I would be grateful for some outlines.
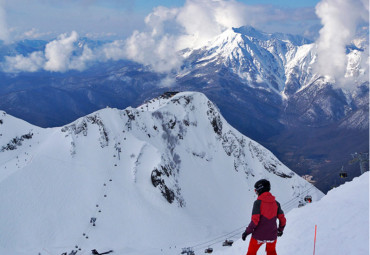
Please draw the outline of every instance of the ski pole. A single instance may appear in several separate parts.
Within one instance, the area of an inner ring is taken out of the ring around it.
[[[315,251],[316,239],[317,229],[317,225],[315,225],[315,229],[314,242],[314,246],[313,255],[315,255]]]

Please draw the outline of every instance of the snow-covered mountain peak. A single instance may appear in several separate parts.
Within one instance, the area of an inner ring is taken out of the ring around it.
[[[279,41],[289,43],[294,45],[295,46],[301,46],[305,44],[309,44],[313,42],[299,35],[286,34],[282,33],[267,33],[259,30],[251,26],[244,26],[242,27],[236,28],[232,28],[233,31],[249,38],[254,38],[254,40],[263,41]]]
[[[206,46],[194,52],[188,59],[193,59],[197,55],[197,60],[193,64],[195,68],[213,68],[217,67],[219,69],[225,66],[229,68],[250,86],[269,90],[278,94],[285,89],[285,71],[284,67],[289,60],[293,58],[298,47],[282,36],[278,36],[261,32],[251,27],[244,27],[229,29],[217,37]]]
[[[236,48],[248,48],[248,46],[254,48],[259,46],[267,50],[272,54],[275,54],[281,57],[285,61],[290,57],[286,55],[290,49],[307,44],[312,43],[303,37],[296,35],[285,34],[279,33],[266,33],[258,30],[250,26],[244,26],[239,28],[231,28],[225,31],[208,44],[205,48],[209,51],[216,49],[224,49],[224,54],[230,54]]]
[[[240,35],[248,38],[260,41],[278,40],[281,41],[288,42],[296,46],[299,46],[312,43],[311,41],[301,36],[297,35],[286,34],[280,33],[267,33],[257,29],[251,26],[241,26],[243,27],[232,28],[228,29],[222,33],[219,37],[231,36],[232,37],[236,35]]]
[[[286,211],[298,206],[308,194],[315,200],[319,200],[323,194],[285,166],[270,152],[254,141],[242,135],[227,123],[215,105],[204,94],[193,92],[167,93],[136,108],[116,109],[106,108],[83,117],[63,127],[46,129],[37,128],[37,134],[21,142],[20,146],[6,146],[15,138],[10,136],[0,140],[0,224],[2,228],[0,235],[0,254],[36,254],[44,250],[57,254],[79,247],[84,251],[94,249],[112,249],[119,254],[126,254],[129,250],[133,254],[173,254],[175,250],[167,248],[177,246],[178,251],[187,244],[227,232],[246,223],[246,212],[250,212],[255,196],[252,185],[260,178],[268,178],[272,184],[272,191]],[[16,127],[6,118],[0,128],[0,132],[3,136]],[[14,134],[19,137],[31,126],[18,122],[20,132]],[[91,217],[97,217],[96,227],[89,223]],[[146,236],[145,244],[140,241],[144,232]]]
[[[272,36],[259,30],[258,30],[251,26],[245,26],[237,28],[232,28],[232,30],[236,33],[238,33],[249,37],[254,38],[261,40],[267,40]]]
[[[196,77],[205,77],[207,74],[216,72],[223,73],[227,70],[239,77],[241,82],[247,86],[261,90],[265,90],[286,99],[305,89],[309,86],[322,86],[319,84],[325,84],[329,86],[336,83],[334,77],[326,76],[324,72],[320,73],[317,68],[318,54],[317,45],[306,39],[300,36],[280,33],[266,33],[249,26],[228,29],[201,48],[187,52],[184,74],[178,77],[182,77],[190,74]],[[367,81],[368,65],[366,61],[368,55],[366,50],[368,38],[363,30],[353,41],[351,45],[347,47],[347,68],[346,73],[342,75],[357,84],[363,83]]]

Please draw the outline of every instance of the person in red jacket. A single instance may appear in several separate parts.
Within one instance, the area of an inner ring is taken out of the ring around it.
[[[266,251],[267,255],[277,255],[276,250],[276,242],[278,236],[282,236],[284,228],[286,224],[286,219],[279,203],[276,201],[274,196],[269,192],[271,187],[270,182],[264,178],[255,183],[255,191],[258,196],[257,200],[254,203],[252,213],[252,218],[250,223],[242,235],[243,242],[249,234],[252,234],[248,250],[247,255],[256,255],[261,245],[266,243]],[[279,219],[279,227],[277,227],[276,220]]]

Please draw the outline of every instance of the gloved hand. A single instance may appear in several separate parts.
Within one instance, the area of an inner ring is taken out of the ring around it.
[[[280,237],[283,235],[283,231],[279,230],[277,232],[277,236]]]
[[[245,241],[247,236],[248,236],[247,232],[244,232],[242,235],[242,240]]]

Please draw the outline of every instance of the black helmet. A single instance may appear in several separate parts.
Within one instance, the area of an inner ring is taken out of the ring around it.
[[[262,193],[270,191],[271,186],[269,181],[265,179],[260,179],[262,180],[257,181],[254,186],[255,189],[258,194],[259,195],[263,194]]]

